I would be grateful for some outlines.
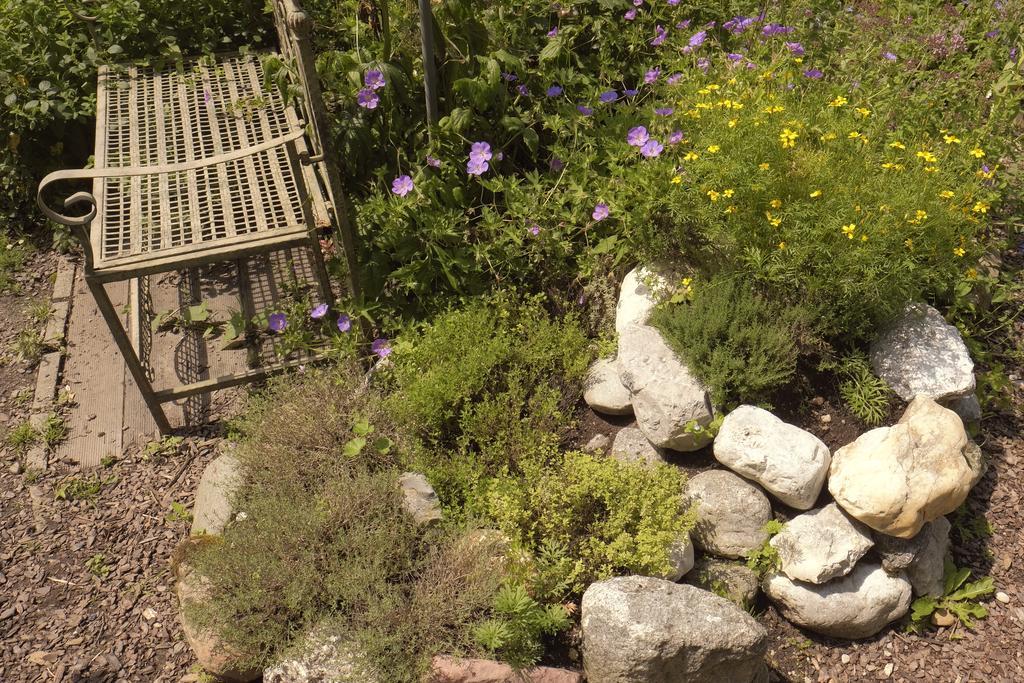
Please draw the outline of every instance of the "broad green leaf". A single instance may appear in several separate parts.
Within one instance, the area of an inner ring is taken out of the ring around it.
[[[617,235],[612,235],[603,239],[591,250],[593,254],[603,254],[610,253],[616,246],[618,239]]]
[[[384,455],[388,454],[391,450],[393,443],[388,437],[379,437],[374,441],[373,446],[376,451],[381,454]]]
[[[930,616],[938,606],[937,600],[932,597],[925,596],[914,601],[911,606],[911,616],[914,621],[920,621]]]
[[[542,62],[553,60],[560,54],[563,44],[563,40],[561,35],[550,40],[541,51],[539,55],[539,60]]]
[[[350,458],[358,456],[367,443],[366,439],[362,437],[358,437],[347,442],[342,451],[343,456]]]
[[[358,436],[366,436],[370,434],[374,431],[373,425],[369,423],[369,421],[363,418],[358,419],[352,427],[354,433]]]
[[[977,581],[966,584],[960,589],[949,595],[947,599],[951,601],[970,600],[989,595],[994,592],[994,583],[992,577],[985,577]]]

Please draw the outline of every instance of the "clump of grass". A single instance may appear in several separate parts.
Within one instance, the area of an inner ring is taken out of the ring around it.
[[[45,346],[42,334],[38,330],[33,327],[28,327],[20,330],[17,334],[13,343],[13,351],[18,358],[28,363],[33,364],[39,361],[45,351]]]
[[[0,233],[0,294],[17,293],[19,288],[13,276],[23,267],[28,255],[28,248],[24,239],[14,240],[7,235]]]
[[[5,438],[6,443],[15,450],[23,452],[39,440],[40,435],[34,428],[28,420],[20,423],[9,431]]]
[[[65,419],[62,415],[55,413],[51,413],[45,420],[40,431],[41,436],[48,448],[52,449],[61,443],[67,438],[69,431],[67,427]]]

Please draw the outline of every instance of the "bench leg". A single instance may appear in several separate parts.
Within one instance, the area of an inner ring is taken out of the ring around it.
[[[310,240],[310,245],[312,253],[313,264],[325,303],[333,309],[335,304],[335,299],[329,275],[317,235],[313,233]]]
[[[86,282],[132,376],[141,392],[161,434],[165,435],[171,432],[171,427],[160,403],[156,398],[150,381],[125,329],[120,317],[111,301],[103,283],[90,279],[86,274]]]

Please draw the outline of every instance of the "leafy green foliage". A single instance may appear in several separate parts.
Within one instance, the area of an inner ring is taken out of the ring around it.
[[[476,639],[485,650],[518,669],[522,669],[536,664],[543,653],[542,636],[555,634],[569,627],[568,613],[562,605],[543,606],[531,597],[522,583],[509,582],[502,585],[493,603],[493,616],[473,629]]]
[[[39,440],[40,434],[34,428],[28,420],[18,424],[7,432],[5,439],[6,443],[16,450],[24,451],[30,446]]]
[[[746,557],[748,568],[755,572],[760,578],[779,570],[780,560],[777,549],[768,542],[784,528],[784,524],[778,520],[773,519],[766,523],[761,530],[769,535],[760,547],[749,552]]]
[[[667,342],[687,363],[691,370],[711,388],[713,401],[719,405],[755,401],[791,378],[795,372],[799,338],[805,315],[800,309],[780,306],[753,292],[747,284],[732,278],[719,278],[710,282],[694,284],[691,303],[664,304],[652,315],[652,323],[661,330]]]
[[[985,577],[973,582],[968,582],[972,572],[966,568],[958,568],[947,558],[945,562],[945,571],[943,593],[941,597],[924,596],[917,599],[911,604],[911,629],[917,631],[924,629],[930,620],[934,622],[933,615],[950,616],[955,618],[954,626],[958,625],[968,628],[973,628],[975,619],[985,618],[988,614],[987,609],[977,601],[981,598],[985,598],[995,591],[992,577]]]
[[[55,499],[69,502],[82,501],[91,501],[100,495],[104,487],[114,484],[118,481],[116,476],[102,478],[98,476],[84,478],[76,477],[67,478],[56,486],[54,495]]]
[[[850,411],[867,424],[872,426],[881,424],[888,412],[892,392],[887,383],[873,373],[867,358],[863,353],[854,353],[839,361],[834,368],[840,378],[839,392]]]

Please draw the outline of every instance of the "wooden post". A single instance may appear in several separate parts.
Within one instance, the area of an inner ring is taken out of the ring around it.
[[[438,105],[438,78],[435,60],[434,30],[434,24],[432,12],[429,0],[418,0],[420,19],[422,50],[425,90],[425,99],[428,127],[432,129],[437,124],[439,116]],[[427,131],[432,135],[432,130]]]

